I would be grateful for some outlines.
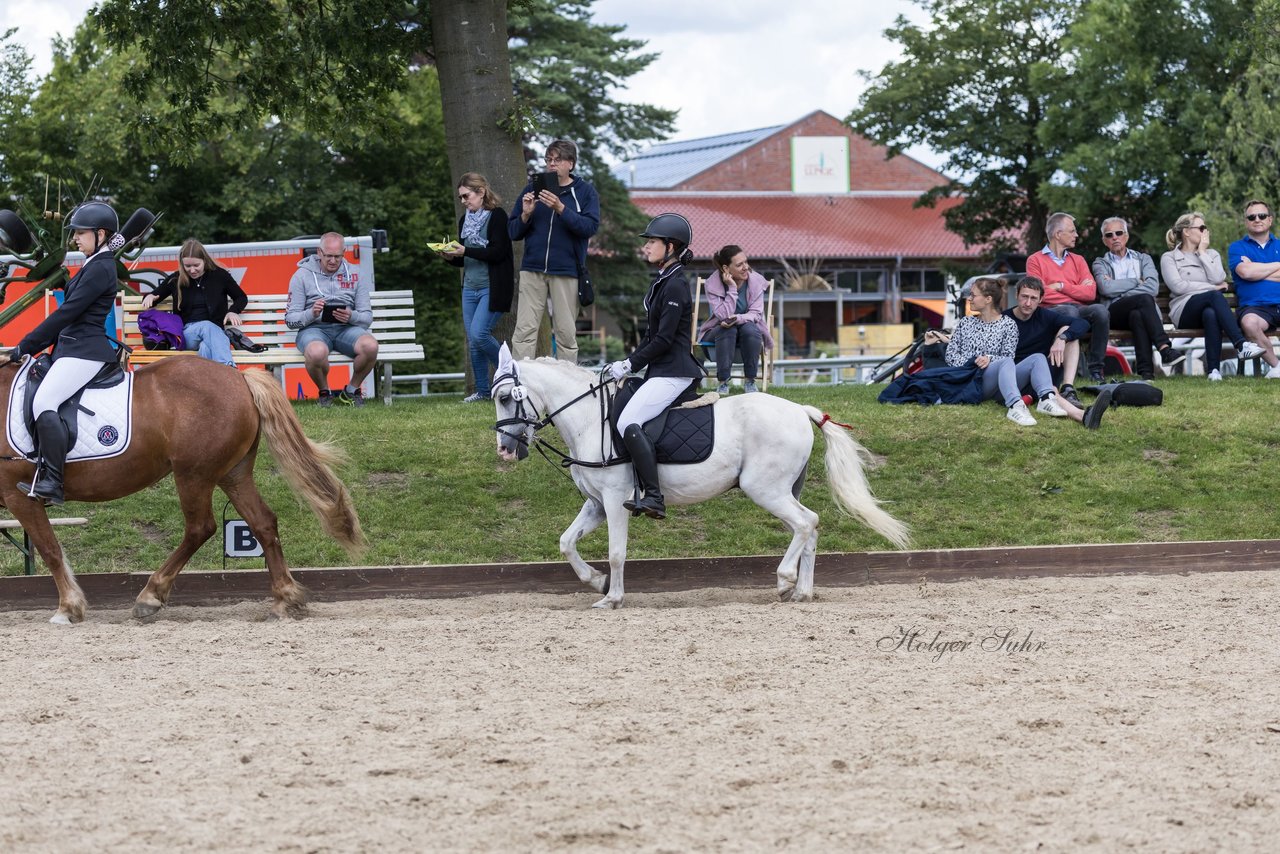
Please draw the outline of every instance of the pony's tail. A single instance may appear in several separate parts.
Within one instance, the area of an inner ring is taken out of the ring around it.
[[[354,558],[364,547],[365,541],[357,514],[348,491],[332,469],[346,460],[342,452],[330,444],[313,442],[304,433],[297,417],[275,378],[265,371],[255,369],[242,372],[261,418],[261,427],[273,456],[294,492],[305,500],[319,520],[326,533],[340,544]]]
[[[910,544],[910,533],[908,527],[881,508],[880,503],[871,492],[862,467],[869,459],[868,452],[851,436],[847,430],[814,407],[804,405],[803,410],[822,432],[826,445],[825,461],[829,486],[838,507],[847,514],[858,518],[899,548],[907,548]]]

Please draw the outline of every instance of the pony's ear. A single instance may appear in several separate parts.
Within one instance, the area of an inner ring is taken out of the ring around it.
[[[499,359],[497,369],[498,374],[509,373],[512,366],[513,360],[507,343],[503,342],[499,351]]]

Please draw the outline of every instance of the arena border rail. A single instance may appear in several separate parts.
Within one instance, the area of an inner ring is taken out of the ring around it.
[[[1075,576],[1157,575],[1274,569],[1280,561],[1280,540],[1248,540],[1006,547],[898,552],[819,553],[816,580],[820,599],[822,587],[846,587],[890,583],[944,583],[980,579],[1026,579]],[[310,588],[315,602],[384,598],[443,598],[506,593],[589,593],[563,561],[552,562],[294,569],[295,578]],[[779,556],[637,559],[627,563],[628,585],[634,593],[674,592],[705,588],[754,588],[771,593]],[[184,572],[178,577],[171,606],[206,605],[268,597],[269,583],[265,569],[221,572]],[[144,585],[149,572],[87,574],[76,576],[93,608],[129,606]],[[0,610],[24,610],[51,607],[58,600],[50,575],[0,577]],[[607,571],[607,562],[591,561],[594,566]]]

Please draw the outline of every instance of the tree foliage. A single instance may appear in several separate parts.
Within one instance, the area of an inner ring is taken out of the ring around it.
[[[1052,209],[1069,209],[1086,228],[1113,214],[1127,217],[1141,236],[1134,243],[1152,249],[1191,196],[1210,182],[1210,152],[1221,122],[1221,100],[1241,71],[1239,39],[1252,13],[1232,0],[1181,0],[1171,6],[1151,0],[1104,4],[1073,0],[1047,5],[1025,0],[918,0],[932,20],[921,27],[900,18],[886,35],[903,46],[903,56],[870,78],[871,87],[849,120],[853,128],[895,151],[920,142],[948,155],[944,170],[958,177],[924,194],[925,205],[945,196],[962,195],[965,201],[945,213],[948,226],[969,244],[1034,250],[1044,243],[1043,220]],[[1083,251],[1101,248],[1094,232]]]

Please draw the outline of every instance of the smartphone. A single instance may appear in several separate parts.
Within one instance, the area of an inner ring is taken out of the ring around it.
[[[536,194],[542,190],[547,190],[557,194],[560,188],[558,174],[554,172],[542,172],[534,175],[533,186],[533,192]]]

